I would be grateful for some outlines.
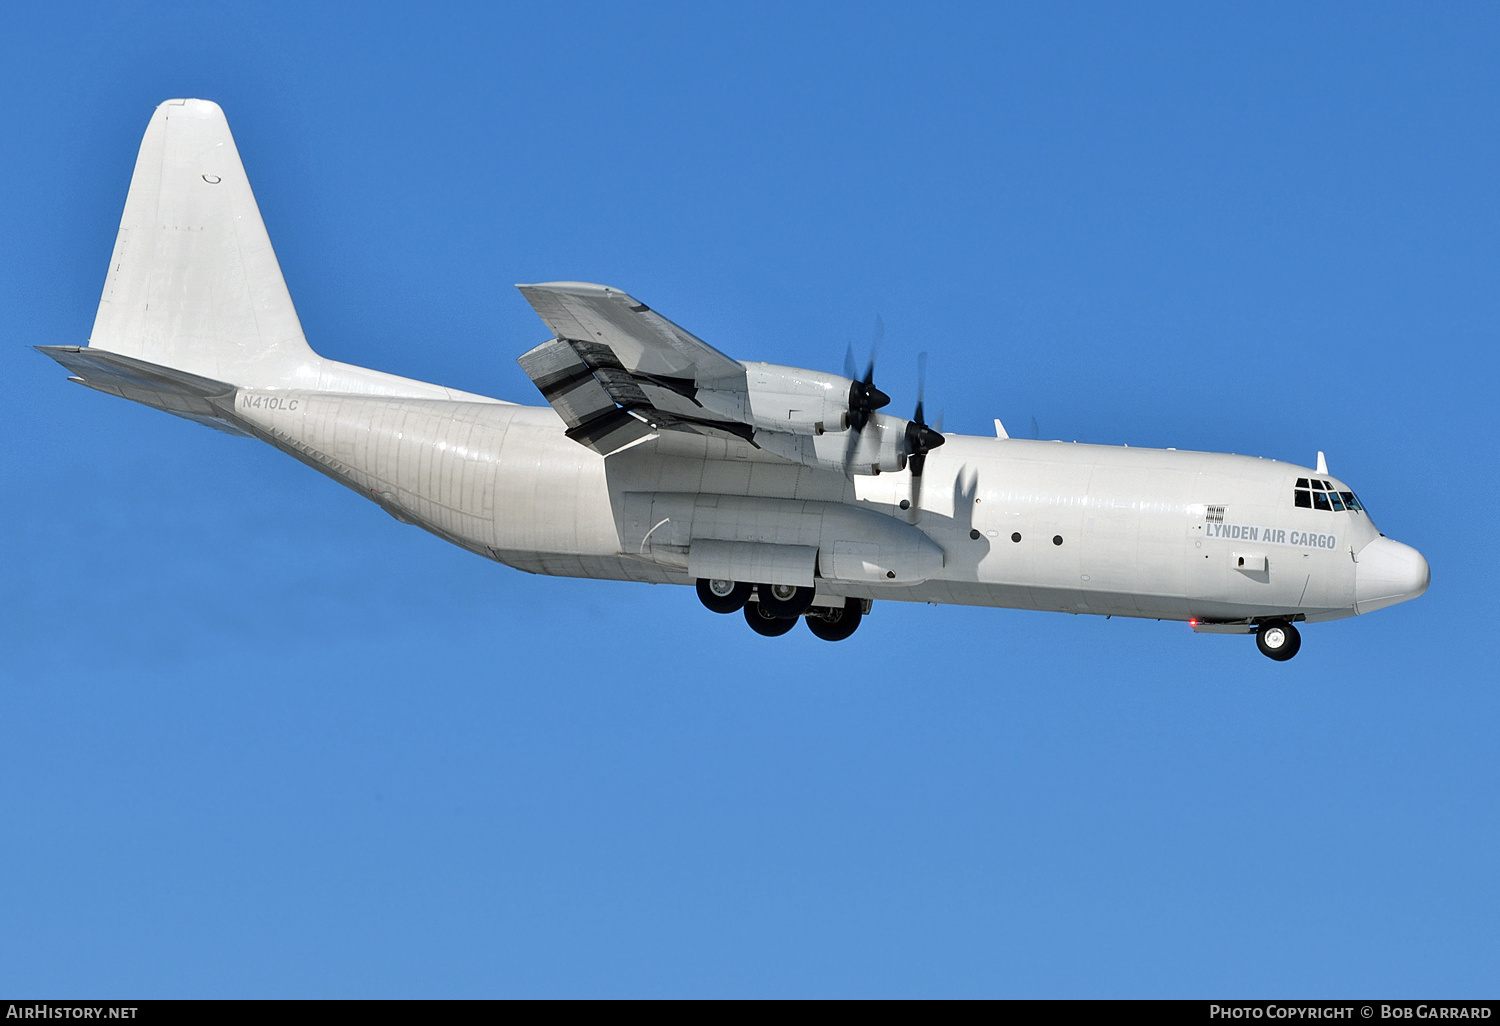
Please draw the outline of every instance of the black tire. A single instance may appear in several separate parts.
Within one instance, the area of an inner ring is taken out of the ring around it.
[[[696,583],[697,595],[704,606],[715,613],[728,614],[738,611],[745,605],[749,598],[753,588],[753,584],[715,579],[698,579]]]
[[[794,620],[802,615],[810,608],[814,595],[814,588],[760,584],[756,586],[758,601],[763,611],[770,616]]]
[[[797,622],[796,618],[786,618],[767,616],[762,613],[759,603],[751,602],[744,605],[744,612],[745,618],[750,627],[758,634],[768,637],[776,637],[786,634],[795,627]]]
[[[863,612],[863,603],[861,599],[849,598],[842,609],[815,609],[807,614],[805,622],[814,635],[823,640],[831,642],[841,641],[851,637],[861,623]]]
[[[1294,657],[1300,649],[1300,634],[1292,624],[1281,620],[1271,620],[1262,623],[1256,633],[1257,646],[1262,653],[1273,660],[1286,661]]]

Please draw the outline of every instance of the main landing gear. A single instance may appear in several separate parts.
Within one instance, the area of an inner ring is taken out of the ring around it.
[[[1281,620],[1270,620],[1261,624],[1256,632],[1257,646],[1262,653],[1273,660],[1286,661],[1294,657],[1300,649],[1300,634],[1291,623]]]
[[[751,595],[754,585],[719,579],[698,579],[696,583],[698,598],[711,611],[722,614],[732,613],[744,607]]]
[[[825,641],[843,641],[855,632],[864,615],[865,605],[863,599],[847,598],[842,608],[813,607],[814,588],[783,585],[760,585],[717,579],[700,579],[696,581],[697,593],[704,606],[717,613],[726,614],[742,609],[750,629],[763,636],[772,637],[784,635],[795,627],[798,619],[803,618],[814,635]]]
[[[864,603],[861,599],[847,598],[843,608],[821,608],[810,611],[806,617],[807,626],[815,636],[826,641],[840,641],[849,638],[859,626],[864,612]]]
[[[755,633],[768,637],[777,637],[789,632],[796,626],[797,618],[784,618],[773,615],[759,602],[746,603],[744,610],[745,619]]]

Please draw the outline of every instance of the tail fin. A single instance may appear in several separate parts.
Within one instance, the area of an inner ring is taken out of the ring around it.
[[[151,119],[140,148],[106,282],[88,346],[36,346],[71,371],[80,384],[232,431],[240,430],[222,402],[242,389],[298,388],[333,392],[460,401],[496,402],[487,398],[320,357],[307,344],[222,109],[210,100],[176,99],[160,104]]]
[[[174,99],[157,107],[142,142],[89,346],[216,381],[251,387],[291,386],[320,362],[306,341],[223,112],[215,102],[197,99]]]

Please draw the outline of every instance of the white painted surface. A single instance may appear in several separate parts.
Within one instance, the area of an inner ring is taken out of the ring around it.
[[[689,584],[695,575],[761,574],[774,583],[815,583],[822,602],[848,596],[1200,621],[1197,627],[1274,617],[1333,620],[1420,596],[1429,584],[1428,566],[1416,550],[1382,537],[1364,513],[1295,507],[1294,482],[1301,477],[1329,478],[1321,451],[1316,470],[1243,456],[1011,439],[996,419],[996,438],[949,435],[927,457],[921,516],[898,505],[912,494],[904,420],[876,413],[856,445],[838,423],[848,412],[850,379],[801,369],[734,361],[619,290],[579,282],[521,287],[572,354],[556,365],[602,375],[583,357],[600,354],[625,370],[675,381],[624,378],[663,414],[725,418],[755,438],[661,426],[643,441],[605,457],[571,438],[554,408],[520,406],[321,359],[306,342],[221,110],[208,101],[177,100],[158,107],[145,134],[90,346],[47,350],[90,386],[262,439],[371,499],[394,516],[478,553],[534,573]]]

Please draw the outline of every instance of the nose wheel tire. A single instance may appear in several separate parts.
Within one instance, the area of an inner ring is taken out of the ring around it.
[[[814,589],[810,587],[799,587],[787,585],[773,585],[761,584],[756,587],[759,606],[769,616],[794,620],[810,608],[814,595]]]
[[[696,583],[698,597],[705,607],[714,612],[722,614],[732,613],[744,607],[752,592],[753,584],[720,579],[698,579]]]
[[[861,621],[863,613],[863,604],[860,599],[849,598],[842,609],[821,609],[809,612],[806,617],[807,625],[814,635],[823,640],[833,642],[847,639],[855,632]]]
[[[1300,634],[1292,624],[1279,620],[1272,620],[1261,624],[1256,633],[1257,646],[1262,653],[1273,660],[1285,661],[1294,657],[1300,649]]]
[[[751,602],[744,606],[745,618],[751,629],[762,636],[775,637],[786,634],[796,626],[797,621],[796,617],[786,618],[770,615],[763,611],[761,603]]]

